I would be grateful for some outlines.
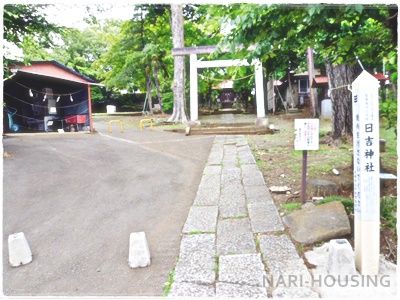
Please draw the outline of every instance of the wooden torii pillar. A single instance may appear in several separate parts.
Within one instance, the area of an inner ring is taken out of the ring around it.
[[[256,125],[267,125],[264,100],[264,85],[262,64],[259,60],[255,60],[250,64],[245,60],[236,59],[232,60],[225,60],[205,61],[196,59],[198,54],[209,54],[217,50],[217,46],[200,46],[196,47],[176,48],[172,49],[172,55],[176,56],[179,55],[190,55],[190,121],[199,123],[198,116],[198,69],[205,68],[224,68],[232,66],[254,66],[255,70],[256,105],[257,107],[257,116]]]

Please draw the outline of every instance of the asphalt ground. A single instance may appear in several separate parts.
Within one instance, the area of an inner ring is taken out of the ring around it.
[[[3,226],[3,291],[5,295],[36,295],[73,296],[82,295],[124,296],[160,296],[169,273],[174,266],[178,255],[182,228],[194,199],[205,163],[213,140],[212,136],[191,136],[148,129],[142,131],[129,127],[123,134],[116,130],[108,134],[106,122],[99,121],[95,124],[98,134],[45,135],[8,137],[3,138],[4,149],[12,156],[4,159]],[[151,266],[139,269],[129,269],[128,262],[129,233],[144,230],[148,239],[152,260]],[[32,263],[13,269],[8,263],[7,239],[9,234],[23,231],[34,255]]]

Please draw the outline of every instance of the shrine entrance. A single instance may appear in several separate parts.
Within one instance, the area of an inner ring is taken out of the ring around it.
[[[266,118],[264,98],[264,84],[262,64],[259,60],[255,60],[251,63],[249,63],[245,60],[236,59],[230,60],[217,60],[209,61],[199,60],[197,57],[198,54],[208,54],[214,52],[217,48],[214,46],[202,46],[200,47],[196,47],[176,48],[172,50],[172,55],[190,55],[190,121],[195,122],[199,122],[198,109],[198,69],[207,68],[225,68],[235,66],[237,67],[244,66],[254,67],[255,77],[255,93],[256,99],[257,121],[258,124],[262,124]]]

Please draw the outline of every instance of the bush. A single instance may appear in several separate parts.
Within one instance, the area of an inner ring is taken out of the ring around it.
[[[386,125],[387,123],[386,129],[394,128],[394,130],[397,137],[397,134],[397,106],[397,101],[393,99],[391,99],[380,103],[380,116],[386,120]]]
[[[390,197],[386,196],[381,198],[380,208],[380,212],[381,218],[385,220],[386,224],[389,228],[396,229],[396,225],[397,219],[396,221],[397,202],[397,198],[395,197]]]

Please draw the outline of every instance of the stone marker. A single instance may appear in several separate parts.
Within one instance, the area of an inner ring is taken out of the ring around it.
[[[350,223],[342,202],[336,201],[332,202],[316,206],[314,208],[310,208],[298,210],[286,216],[283,220],[289,228],[290,233],[295,241],[305,244],[310,244],[321,241],[327,240],[332,238],[341,237],[351,233]]]
[[[334,182],[328,180],[318,179],[309,179],[307,183],[307,195],[312,197],[315,196],[324,196],[337,195],[339,191],[339,189],[338,185]]]
[[[32,253],[28,243],[23,232],[13,234],[9,235],[8,240],[9,262],[12,267],[16,267],[30,263],[32,260]]]
[[[129,266],[132,268],[144,267],[149,266],[151,262],[150,253],[145,233],[143,232],[135,232],[130,234],[129,251]]]
[[[329,274],[336,275],[349,275],[356,274],[354,255],[353,250],[349,242],[345,239],[334,239],[329,242],[328,272]]]

